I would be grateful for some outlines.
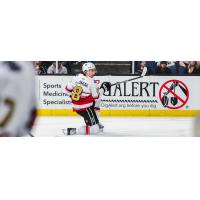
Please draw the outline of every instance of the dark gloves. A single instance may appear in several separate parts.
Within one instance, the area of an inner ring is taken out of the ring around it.
[[[105,91],[103,92],[109,91],[111,87],[111,83],[109,82],[103,82],[100,87],[101,90],[101,88]]]

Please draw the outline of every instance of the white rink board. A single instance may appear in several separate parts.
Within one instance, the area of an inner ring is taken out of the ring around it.
[[[105,93],[102,97],[102,101],[101,106],[102,110],[177,110],[200,110],[200,92],[199,88],[200,76],[145,76],[145,77],[132,81],[126,83],[122,83],[112,87],[110,93]],[[39,109],[71,109],[70,99],[65,93],[65,87],[67,82],[71,80],[72,76],[36,76],[37,88],[37,95],[38,105]],[[129,79],[135,76],[96,76],[95,80],[100,84],[105,81],[108,81],[112,83]],[[178,81],[178,86],[170,90],[170,92],[165,88],[166,86],[169,90],[175,80],[176,84]],[[164,106],[161,100],[166,92],[166,99],[167,105]],[[176,98],[177,102],[173,101],[174,97]],[[176,96],[174,96],[174,92]],[[173,105],[173,103],[177,105]]]

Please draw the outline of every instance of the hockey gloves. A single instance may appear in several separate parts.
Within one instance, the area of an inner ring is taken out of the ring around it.
[[[105,91],[103,92],[109,91],[111,87],[111,83],[109,82],[103,82],[100,87],[101,90],[101,88]]]

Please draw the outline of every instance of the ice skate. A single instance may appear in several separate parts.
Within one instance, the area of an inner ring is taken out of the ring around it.
[[[76,128],[67,128],[67,135],[72,135],[76,134]]]
[[[102,131],[103,133],[104,127],[105,126],[101,123],[98,123],[98,125],[101,133]]]

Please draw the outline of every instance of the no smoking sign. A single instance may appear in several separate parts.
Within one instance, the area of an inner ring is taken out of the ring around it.
[[[161,86],[159,93],[159,97],[161,101],[163,106],[168,108],[171,109],[178,109],[182,107],[187,103],[189,96],[189,91],[187,86],[182,81],[178,80],[170,80],[166,82]]]

